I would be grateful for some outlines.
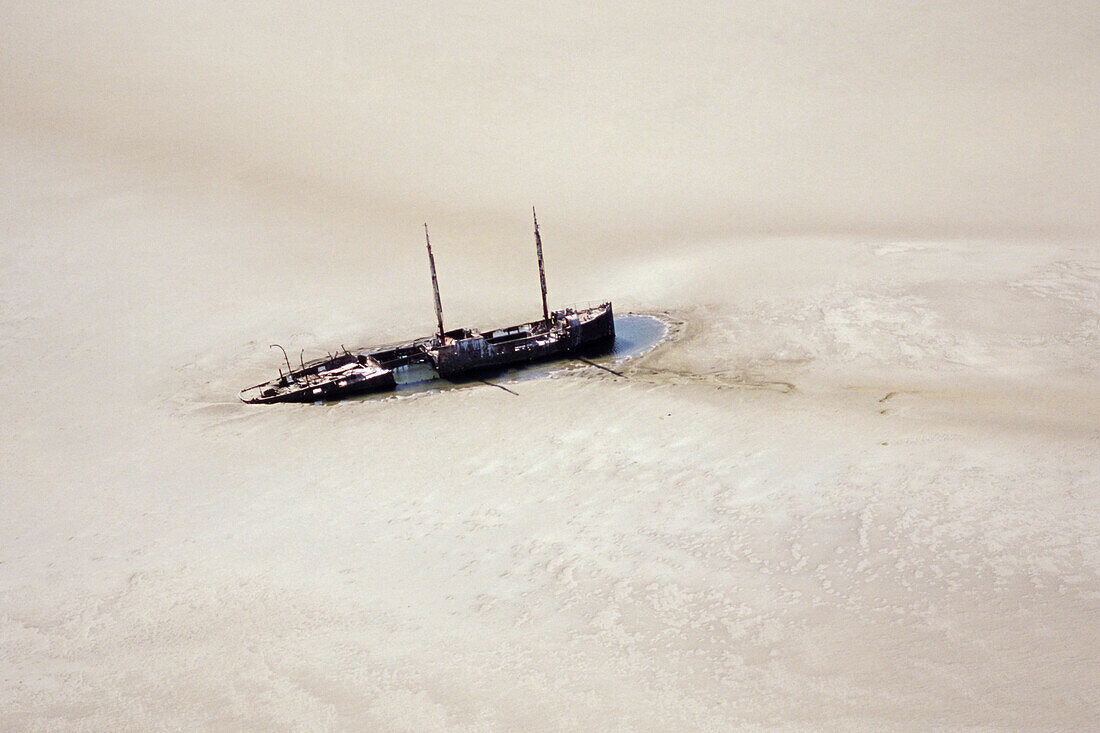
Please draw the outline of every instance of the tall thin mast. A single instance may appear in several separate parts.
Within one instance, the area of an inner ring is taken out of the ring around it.
[[[435,308],[439,331],[439,336],[442,342],[444,336],[444,330],[441,305],[434,258],[432,251],[428,234],[428,227],[426,223],[424,225],[431,275],[434,297]]]
[[[538,227],[537,218],[534,207],[532,207],[536,245],[539,269],[543,312],[544,320],[549,320],[549,313],[547,303],[547,292],[541,240]]]

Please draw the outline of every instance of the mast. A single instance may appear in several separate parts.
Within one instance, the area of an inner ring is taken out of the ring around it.
[[[428,234],[428,227],[426,223],[424,225],[431,275],[434,297],[434,301],[439,331],[439,335],[441,342],[444,338],[444,329],[442,315],[442,311],[434,259]]]
[[[539,232],[536,213],[534,207],[532,207],[535,237],[540,277],[541,291],[543,314],[544,320],[549,320],[549,313],[547,303],[547,294],[541,238]]]

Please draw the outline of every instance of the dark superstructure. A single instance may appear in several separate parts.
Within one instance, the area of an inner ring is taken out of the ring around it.
[[[554,311],[548,310],[541,240],[536,216],[534,222],[542,298],[543,319],[482,333],[472,329],[445,330],[433,255],[425,224],[425,231],[438,328],[438,332],[431,337],[394,345],[347,351],[308,362],[300,361],[300,368],[292,368],[284,350],[287,372],[280,371],[279,378],[241,390],[239,397],[246,403],[309,402],[335,400],[351,395],[392,389],[399,383],[421,381],[437,377],[460,378],[483,371],[558,357],[589,347],[613,341],[615,333],[612,304],[608,302],[584,307],[572,307]]]

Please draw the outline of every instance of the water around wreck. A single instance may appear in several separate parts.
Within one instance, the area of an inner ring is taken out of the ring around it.
[[[351,400],[376,400],[408,397],[425,393],[458,388],[483,387],[487,384],[507,387],[520,382],[548,377],[568,371],[584,369],[595,370],[594,364],[613,369],[630,360],[646,354],[668,338],[671,332],[670,323],[658,315],[629,313],[615,316],[615,338],[612,344],[565,357],[523,366],[483,372],[476,377],[460,380],[443,379],[429,367],[411,375],[404,381],[399,380],[395,390],[352,397]]]

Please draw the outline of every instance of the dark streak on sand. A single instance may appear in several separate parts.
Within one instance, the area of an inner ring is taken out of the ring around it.
[[[617,371],[605,366],[596,363],[584,358],[578,357],[577,356],[577,360],[594,367],[601,369],[617,376],[625,378],[625,375]]]
[[[513,395],[518,396],[518,393],[500,384],[495,383],[487,380],[481,379],[480,382],[487,385],[499,388]]]

